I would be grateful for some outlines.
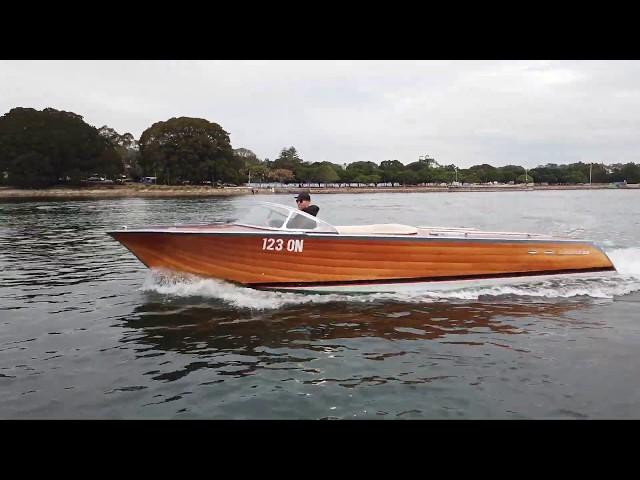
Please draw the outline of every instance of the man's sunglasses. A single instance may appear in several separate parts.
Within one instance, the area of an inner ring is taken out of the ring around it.
[[[300,203],[304,201],[305,200],[297,199],[296,198],[296,203]]]

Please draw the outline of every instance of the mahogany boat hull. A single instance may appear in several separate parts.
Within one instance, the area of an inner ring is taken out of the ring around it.
[[[615,272],[615,268],[605,253],[591,242],[577,240],[486,238],[433,238],[425,236],[376,236],[275,232],[238,231],[227,225],[218,229],[183,231],[118,231],[109,233],[149,268],[170,270],[223,280],[255,288],[310,291],[396,291],[400,288],[417,284],[442,285],[464,285],[470,281],[514,281],[552,275],[595,274]]]

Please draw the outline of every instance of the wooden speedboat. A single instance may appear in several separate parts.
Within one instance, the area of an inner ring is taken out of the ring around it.
[[[265,289],[325,292],[392,292],[420,287],[429,290],[437,290],[528,281],[571,275],[600,275],[615,272],[613,264],[600,248],[589,241],[527,233],[482,231],[470,228],[451,228],[390,224],[335,226],[294,208],[265,202],[257,205],[243,218],[233,223],[205,225],[183,225],[129,229],[108,232],[149,268],[170,270],[223,280],[254,288]]]

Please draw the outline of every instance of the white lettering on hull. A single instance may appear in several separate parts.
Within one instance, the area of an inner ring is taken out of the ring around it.
[[[263,238],[262,246],[262,250],[273,251],[281,251],[285,250],[290,252],[299,253],[303,251],[304,245],[304,239],[290,239],[286,241],[280,238],[276,239],[272,238]]]

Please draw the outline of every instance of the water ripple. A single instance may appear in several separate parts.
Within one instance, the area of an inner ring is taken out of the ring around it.
[[[318,199],[326,219],[333,223],[392,222],[533,231],[593,239],[602,244],[621,274],[617,277],[541,282],[496,288],[468,289],[450,293],[417,292],[353,296],[259,292],[211,280],[149,272],[125,249],[105,234],[106,230],[124,225],[195,223],[230,220],[248,207],[253,198],[215,199],[145,199],[0,203],[0,415],[4,418],[602,418],[633,418],[639,416],[640,392],[636,382],[640,328],[636,315],[640,296],[640,253],[636,224],[626,220],[639,216],[640,202],[628,200],[634,192],[603,191],[599,192],[530,192],[490,194],[325,195]],[[269,200],[289,203],[290,196],[269,196]]]

